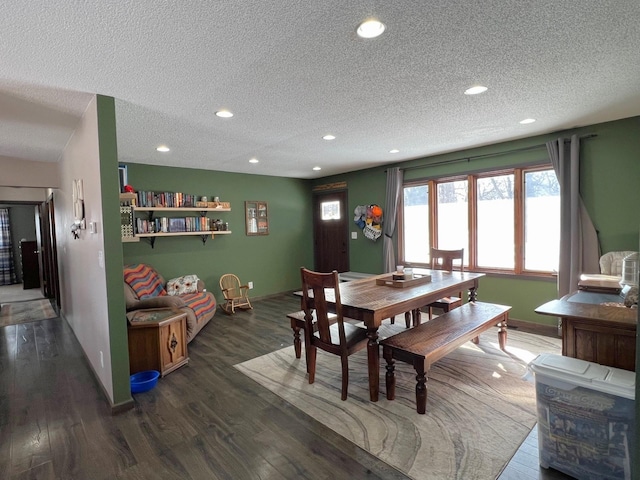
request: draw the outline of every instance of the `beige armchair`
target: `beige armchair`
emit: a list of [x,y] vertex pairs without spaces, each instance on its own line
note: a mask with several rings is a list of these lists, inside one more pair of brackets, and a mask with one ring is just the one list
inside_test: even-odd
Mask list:
[[622,277],[623,261],[625,257],[636,252],[632,251],[614,251],[603,254],[600,258],[599,262],[600,266],[600,274],[607,275]]
[[623,261],[626,256],[637,252],[629,251],[614,251],[605,253],[599,259],[600,273],[588,274],[581,274],[578,284],[578,289],[589,291],[611,293],[618,293],[623,289],[620,283],[623,273]]

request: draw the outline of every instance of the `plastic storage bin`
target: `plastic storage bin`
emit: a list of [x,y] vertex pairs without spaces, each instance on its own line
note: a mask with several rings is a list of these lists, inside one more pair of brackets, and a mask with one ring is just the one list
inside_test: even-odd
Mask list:
[[630,455],[634,447],[634,416],[635,372],[604,366],[594,363],[554,354],[541,354],[530,363],[529,368],[535,376],[538,423],[539,463],[544,468],[551,467],[578,479],[630,479]]

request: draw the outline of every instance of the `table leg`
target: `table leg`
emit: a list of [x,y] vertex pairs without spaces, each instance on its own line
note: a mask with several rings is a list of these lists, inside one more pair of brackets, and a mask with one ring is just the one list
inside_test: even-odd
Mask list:
[[498,335],[499,339],[499,343],[500,349],[504,351],[506,349],[507,337],[507,327],[508,329],[507,320],[507,316],[505,315],[504,319],[500,322],[499,327]]
[[406,328],[410,328],[411,326],[411,324],[412,312],[409,311],[404,313],[405,317]]
[[367,336],[369,340],[367,345],[368,365],[370,399],[373,403],[378,401],[379,385],[379,348],[377,327],[369,327],[367,330]]
[[469,289],[469,302],[475,302],[477,298],[477,287],[475,286]]
[[412,314],[413,318],[413,326],[419,326],[421,323],[421,310],[422,309],[418,308],[414,310],[413,310]]

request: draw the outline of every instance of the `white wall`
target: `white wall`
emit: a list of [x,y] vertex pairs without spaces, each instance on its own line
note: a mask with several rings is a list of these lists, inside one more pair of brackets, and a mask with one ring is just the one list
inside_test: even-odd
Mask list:
[[[104,240],[102,230],[102,214],[97,112],[97,104],[94,96],[66,148],[60,164],[60,188],[55,191],[56,234],[61,296],[61,311],[73,330],[106,393],[113,403],[113,386],[112,379],[106,281],[104,263],[101,259],[104,251]],[[72,196],[73,179],[81,179],[83,183],[85,209],[87,229],[81,230],[79,239],[73,239],[70,226],[74,223]],[[95,222],[98,226],[96,234],[90,234],[88,222]]]
[[0,186],[17,187],[50,187],[54,188],[60,185],[59,181],[58,162],[42,162],[11,158],[0,156],[0,171],[3,175],[0,175]]
[[[0,201],[9,202],[36,202],[40,203],[45,201],[47,196],[47,190],[43,188],[22,188],[0,187]],[[4,181],[9,181],[10,177],[3,172],[2,177]],[[20,181],[17,175],[13,175],[10,181]],[[56,177],[57,179],[57,172]]]

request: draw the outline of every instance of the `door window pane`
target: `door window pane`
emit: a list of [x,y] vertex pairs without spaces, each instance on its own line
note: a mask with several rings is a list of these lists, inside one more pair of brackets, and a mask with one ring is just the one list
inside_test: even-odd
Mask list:
[[403,225],[404,259],[406,262],[425,263],[429,262],[430,243],[429,240],[429,216],[428,185],[404,187],[403,212]]
[[478,178],[477,184],[477,266],[514,269],[515,264],[514,195],[514,174],[509,174],[490,177]]
[[559,259],[560,227],[560,190],[554,170],[546,170],[544,171],[525,172],[525,253],[524,266],[525,270],[557,272]]
[[321,220],[340,220],[340,201],[330,201],[328,202],[321,202]]
[[461,180],[459,181],[445,182],[437,184],[437,226],[438,248],[446,250],[465,249],[465,264],[468,265],[468,184],[467,180]]

